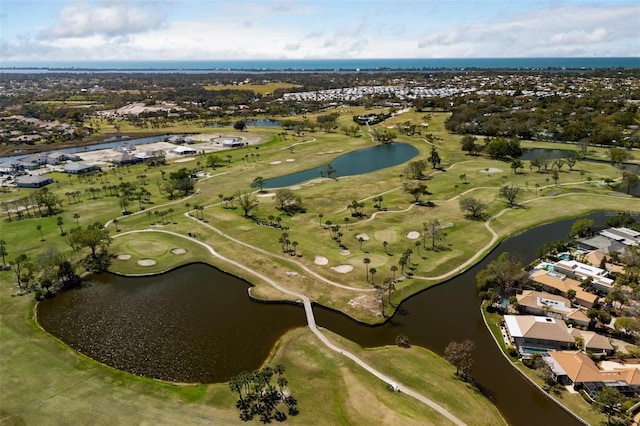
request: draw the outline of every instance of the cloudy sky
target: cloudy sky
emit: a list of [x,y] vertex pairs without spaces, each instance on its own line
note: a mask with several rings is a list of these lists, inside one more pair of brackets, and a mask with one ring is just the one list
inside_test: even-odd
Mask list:
[[295,59],[528,57],[545,57],[640,56],[640,2],[634,0],[445,0],[159,0],[0,0],[0,61],[154,60]]

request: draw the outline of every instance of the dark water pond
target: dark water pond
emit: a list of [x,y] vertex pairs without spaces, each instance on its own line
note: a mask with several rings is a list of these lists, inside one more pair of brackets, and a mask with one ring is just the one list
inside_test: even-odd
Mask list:
[[[115,367],[138,374],[175,381],[224,382],[240,371],[258,368],[275,342],[286,330],[305,325],[303,308],[297,306],[251,302],[246,293],[247,283],[208,266],[196,263],[159,276],[143,278],[128,278],[105,274],[97,275],[86,288],[65,293],[39,304],[38,318],[44,328],[79,351]],[[490,397],[511,425],[570,425],[578,423],[522,378],[503,357],[483,323],[475,288],[475,274],[504,251],[520,253],[526,261],[532,260],[538,247],[548,241],[566,237],[574,220],[564,220],[530,230],[505,241],[478,265],[444,284],[424,291],[401,304],[396,315],[384,325],[374,327],[364,326],[336,312],[319,307],[314,308],[318,324],[366,347],[393,344],[398,333],[408,334],[412,344],[426,347],[441,355],[450,340],[472,339],[475,343],[473,376]],[[601,225],[606,220],[604,213],[587,216]]]
[[580,158],[583,156],[576,150],[564,149],[551,149],[533,148],[531,149],[523,149],[520,159],[529,161],[536,158],[546,158],[550,159],[567,158],[572,156]]
[[265,360],[274,343],[288,330],[306,325],[304,311],[300,306],[284,304],[265,304],[252,301],[247,295],[248,283],[205,264],[194,264],[158,276],[138,278],[124,277],[108,274],[94,275],[86,287],[61,294],[38,305],[38,320],[43,327],[78,351],[109,365],[134,374],[181,382],[221,382],[242,371],[253,371]]
[[[337,171],[331,177],[349,176],[363,174],[404,163],[419,154],[418,149],[409,144],[393,142],[395,143],[382,144],[348,153],[340,156],[331,161],[331,166]],[[322,176],[327,176],[328,163],[324,166],[303,171],[271,179],[267,179],[262,187],[266,188],[276,188],[294,185]]]
[[277,127],[281,126],[281,122],[269,119],[256,119],[254,120],[246,120],[246,122],[247,126],[268,127]]

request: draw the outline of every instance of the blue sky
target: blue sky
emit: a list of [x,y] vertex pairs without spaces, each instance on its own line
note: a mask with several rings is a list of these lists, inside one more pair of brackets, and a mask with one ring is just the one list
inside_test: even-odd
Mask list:
[[441,0],[340,0],[196,0],[0,0],[0,61],[162,60],[289,59],[416,58],[640,56],[640,3],[636,0],[502,0]]

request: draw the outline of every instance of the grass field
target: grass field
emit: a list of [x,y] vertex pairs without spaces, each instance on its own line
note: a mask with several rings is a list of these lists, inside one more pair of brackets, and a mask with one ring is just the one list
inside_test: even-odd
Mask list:
[[[442,130],[446,114],[411,112],[392,119],[385,126],[404,121],[427,122],[429,131],[442,138],[436,142],[443,168],[427,170],[431,178],[425,182],[431,194],[423,197],[433,203],[432,207],[417,206],[403,190],[406,164],[341,179],[318,179],[294,189],[307,212],[290,216],[281,214],[270,196],[258,197],[259,206],[255,213],[263,218],[280,216],[291,241],[297,241],[297,257],[282,252],[278,242],[283,230],[257,225],[242,216],[241,209],[223,208],[219,199],[239,191],[256,191],[249,186],[258,175],[267,178],[326,165],[341,154],[375,145],[364,127],[360,137],[348,137],[336,132],[281,136],[282,129],[255,128],[249,129],[269,141],[258,146],[230,150],[231,161],[196,183],[197,192],[189,197],[170,201],[162,190],[163,176],[184,167],[205,169],[206,157],[199,156],[187,163],[177,162],[161,167],[134,166],[110,170],[85,182],[57,173],[50,188],[62,201],[62,211],[51,217],[40,217],[33,211],[9,222],[4,211],[0,238],[7,242],[8,261],[23,253],[34,259],[44,251],[55,247],[76,261],[88,251],[72,252],[55,218],[62,217],[64,233],[97,222],[110,225],[111,253],[132,255],[128,260],[114,259],[111,267],[114,272],[136,274],[161,272],[189,262],[206,262],[253,282],[252,295],[272,300],[289,298],[254,276],[215,259],[203,247],[182,238],[159,233],[125,234],[129,231],[153,229],[193,235],[227,258],[238,258],[252,269],[309,296],[313,300],[371,324],[384,320],[375,303],[373,287],[366,279],[365,257],[376,270],[375,283],[391,277],[402,252],[413,249],[410,269],[413,275],[397,283],[392,299],[395,304],[421,290],[442,281],[441,276],[459,271],[462,264],[477,253],[484,254],[499,240],[538,224],[599,210],[640,211],[640,200],[611,191],[603,179],[620,179],[620,171],[605,163],[580,162],[573,171],[563,169],[557,186],[547,173],[525,170],[514,174],[507,163],[461,153],[458,137]],[[150,423],[163,418],[162,423],[235,422],[232,395],[224,385],[176,386],[138,378],[101,366],[70,350],[38,329],[32,319],[32,296],[14,296],[16,291],[13,271],[0,271],[2,422],[9,424],[36,423],[44,418],[56,423],[89,423],[94,418],[114,420],[109,424]],[[386,421],[410,424],[441,424],[441,420],[427,408],[392,392],[348,362],[328,352],[305,331],[295,331],[281,340],[273,357],[289,364],[292,389],[298,384],[301,413],[299,424],[344,424]],[[364,351],[334,336],[381,370],[399,378],[444,405],[473,424],[501,424],[468,386],[455,380],[447,364],[417,347],[405,352],[397,347]],[[147,203],[130,202],[129,214],[123,215],[117,197],[109,196],[103,187],[129,181],[145,187],[152,195]],[[459,198],[473,195],[486,203],[496,241],[482,222],[467,219],[459,209]],[[446,235],[436,246],[416,246],[407,233],[422,232],[423,222],[438,218]],[[508,183],[523,188],[515,209],[498,197],[498,189]],[[169,132],[209,132],[199,122],[180,122],[162,130]],[[414,145],[421,152],[416,159],[426,159],[432,146],[423,139],[399,136],[398,140]],[[340,225],[346,252],[332,240],[323,222],[328,220]],[[365,218],[343,221],[350,216],[347,205],[355,199],[364,203]],[[33,194],[35,190],[17,189],[0,194],[0,202],[6,203]],[[469,398],[479,408],[470,411],[456,403],[456,398]],[[348,303],[360,295],[369,298],[374,308]],[[356,108],[341,112],[340,122],[348,124]],[[374,208],[372,198],[383,195],[384,212]],[[436,366],[432,377],[421,382],[427,364]],[[333,271],[331,266],[352,265],[350,274]],[[315,256],[325,256],[329,262],[326,266],[314,263]],[[371,238],[360,245],[355,235],[366,233]],[[153,266],[139,266],[142,258],[156,261]],[[143,133],[143,129],[123,127],[122,132]],[[105,121],[102,133],[115,132]],[[90,189],[100,189],[98,196],[90,196]],[[145,174],[147,183],[141,184],[138,176]],[[298,274],[296,279],[288,279],[290,271]],[[176,248],[184,249],[185,254],[174,254]],[[352,289],[339,288],[331,283],[339,283]],[[393,357],[393,366],[382,362]],[[204,206],[196,215],[194,205]],[[451,386],[451,393],[439,389]],[[74,200],[73,191],[82,194]],[[428,384],[438,382],[437,390]]]
[[300,87],[301,86],[289,83],[279,82],[273,82],[275,83],[255,84],[248,84],[226,85],[210,85],[204,86],[204,89],[212,91],[233,90],[242,90],[251,91],[257,94],[265,95],[272,94],[275,90],[282,89],[288,89]]

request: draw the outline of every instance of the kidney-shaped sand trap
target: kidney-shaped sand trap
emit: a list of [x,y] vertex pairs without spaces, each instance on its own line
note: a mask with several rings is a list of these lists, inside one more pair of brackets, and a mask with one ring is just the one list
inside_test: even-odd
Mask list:
[[410,239],[414,240],[419,238],[420,237],[420,233],[416,231],[412,231],[407,234],[407,238]]
[[317,265],[324,265],[328,264],[328,260],[326,257],[320,256],[316,256],[314,260],[314,263]]
[[137,262],[139,266],[152,266],[156,264],[156,261],[152,259],[142,259]]
[[352,271],[353,270],[353,266],[351,265],[344,264],[342,265],[338,265],[334,267],[331,267],[331,269],[339,273],[348,273]]

